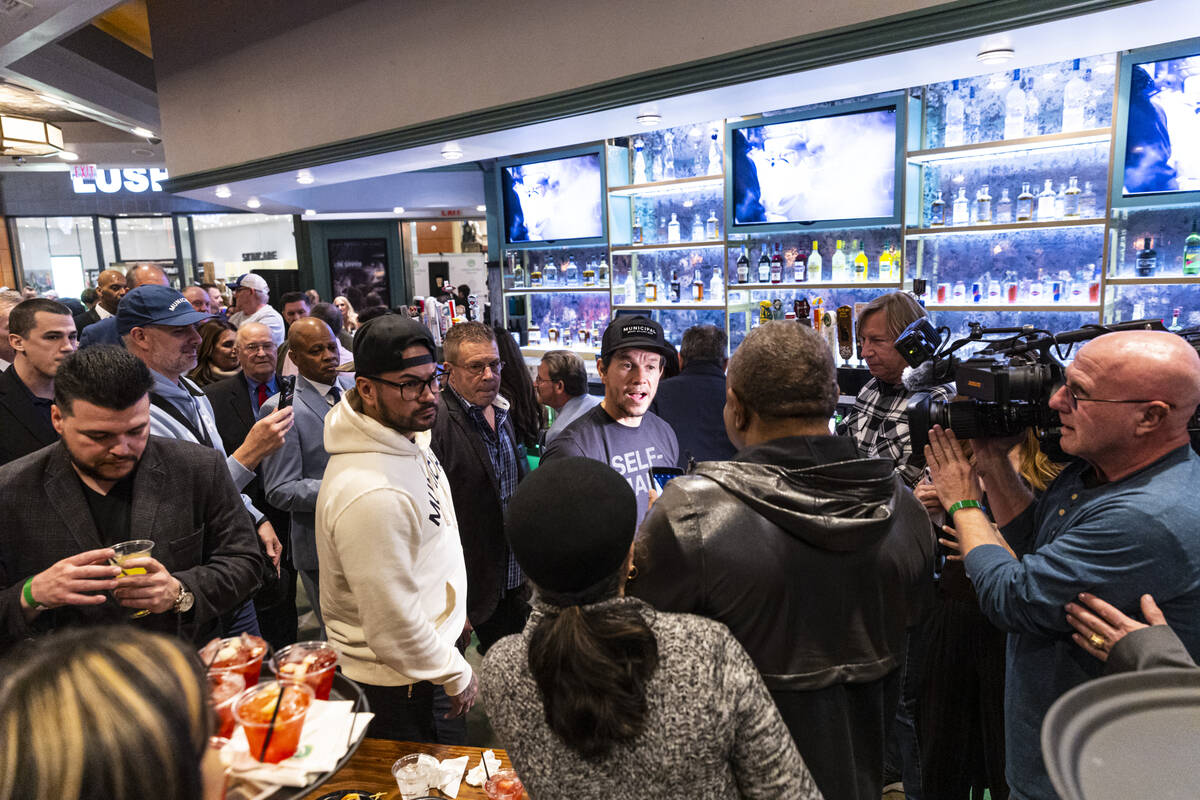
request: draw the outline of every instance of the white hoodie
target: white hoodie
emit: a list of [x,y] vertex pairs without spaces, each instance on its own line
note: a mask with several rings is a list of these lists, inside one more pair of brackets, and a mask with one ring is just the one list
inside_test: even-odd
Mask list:
[[317,499],[315,534],[320,573],[320,603],[329,641],[338,650],[343,671],[352,680],[380,686],[400,686],[426,680],[442,686],[450,696],[463,692],[471,681],[471,669],[454,645],[466,622],[466,571],[450,489],[437,457],[428,449],[428,434],[419,434],[417,443],[363,414],[357,392],[351,388],[325,418],[324,443],[330,457]]

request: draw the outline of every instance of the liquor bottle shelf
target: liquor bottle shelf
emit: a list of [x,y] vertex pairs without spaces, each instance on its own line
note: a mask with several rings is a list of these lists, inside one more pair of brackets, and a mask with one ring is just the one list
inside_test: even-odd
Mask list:
[[648,196],[658,194],[665,194],[711,188],[721,189],[724,185],[724,174],[697,176],[639,184],[632,184],[608,188],[609,197]]
[[997,155],[1014,152],[1108,142],[1112,134],[1112,128],[1093,129],[982,143],[977,144],[912,151],[907,154],[908,161],[912,163],[931,163],[953,159]]
[[916,237],[924,237],[959,234],[971,234],[999,232],[1079,227],[1101,227],[1105,225],[1104,218],[1078,218],[1057,220],[1020,222],[985,225],[957,226],[943,226],[928,228],[905,228],[905,236]]
[[1129,276],[1123,277],[1107,277],[1106,282],[1111,285],[1160,285],[1183,284],[1195,284],[1200,283],[1200,276],[1187,276],[1177,274],[1173,275],[1162,275],[1146,277]]
[[585,360],[593,360],[599,355],[599,348],[586,348],[574,346],[566,348],[553,344],[538,342],[540,343],[524,346],[520,348],[522,355],[528,358],[533,357],[539,359],[544,355],[550,351],[566,349],[575,353]]
[[723,301],[718,303],[714,302],[710,303],[694,303],[690,302],[668,303],[655,302],[625,303],[614,304],[613,309],[640,309],[663,310],[725,310],[727,304]]
[[1102,307],[1098,304],[1079,304],[1057,303],[1030,305],[1017,303],[1011,304],[986,303],[944,304],[926,303],[926,311],[970,312],[975,311],[996,312],[1000,311],[1055,312],[1080,312],[1097,311]]
[[901,281],[888,282],[872,281],[844,282],[828,282],[810,281],[801,283],[791,282],[769,283],[736,283],[728,285],[727,291],[784,289],[795,290],[809,288],[832,289],[901,289]]
[[551,293],[609,292],[609,286],[581,286],[555,286],[508,288],[504,289],[504,293],[508,295],[543,294]]
[[635,245],[615,245],[610,249],[613,255],[661,250],[716,249],[725,247],[725,240],[709,240],[698,242],[689,240],[685,242]]

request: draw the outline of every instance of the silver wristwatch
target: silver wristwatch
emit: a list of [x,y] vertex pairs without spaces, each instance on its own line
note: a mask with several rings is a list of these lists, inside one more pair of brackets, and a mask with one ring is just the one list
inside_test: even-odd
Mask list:
[[179,591],[172,607],[172,611],[177,614],[182,614],[191,610],[195,601],[195,597],[180,580],[179,583]]

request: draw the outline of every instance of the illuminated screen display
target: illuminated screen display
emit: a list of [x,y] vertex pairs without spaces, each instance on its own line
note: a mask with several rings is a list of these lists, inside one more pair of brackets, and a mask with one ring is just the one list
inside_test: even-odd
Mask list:
[[895,214],[896,168],[896,109],[891,108],[740,128],[731,130],[734,225],[747,225],[843,219],[891,217]]
[[553,160],[502,167],[506,240],[511,243],[590,238],[603,236],[601,163],[599,155],[595,153]]
[[1135,64],[1131,70],[1123,190],[1125,196],[1170,192],[1200,190],[1200,54],[1178,58]]

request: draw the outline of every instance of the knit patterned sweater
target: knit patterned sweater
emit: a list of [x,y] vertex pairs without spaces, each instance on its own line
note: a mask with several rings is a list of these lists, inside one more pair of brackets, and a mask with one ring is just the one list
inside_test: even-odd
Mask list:
[[736,797],[820,800],[821,796],[760,677],[744,650],[721,623],[690,615],[662,613],[634,598],[614,598],[587,608],[630,605],[640,609],[658,641],[659,664],[647,686],[648,714],[642,733],[632,742],[617,745],[606,759],[585,760],[547,726],[540,693],[528,666],[528,637],[551,607],[536,603],[524,632],[501,639],[487,652],[480,675],[482,696],[488,716],[532,798],[546,800],[557,798],[611,800],[659,800],[665,797],[723,800]]

